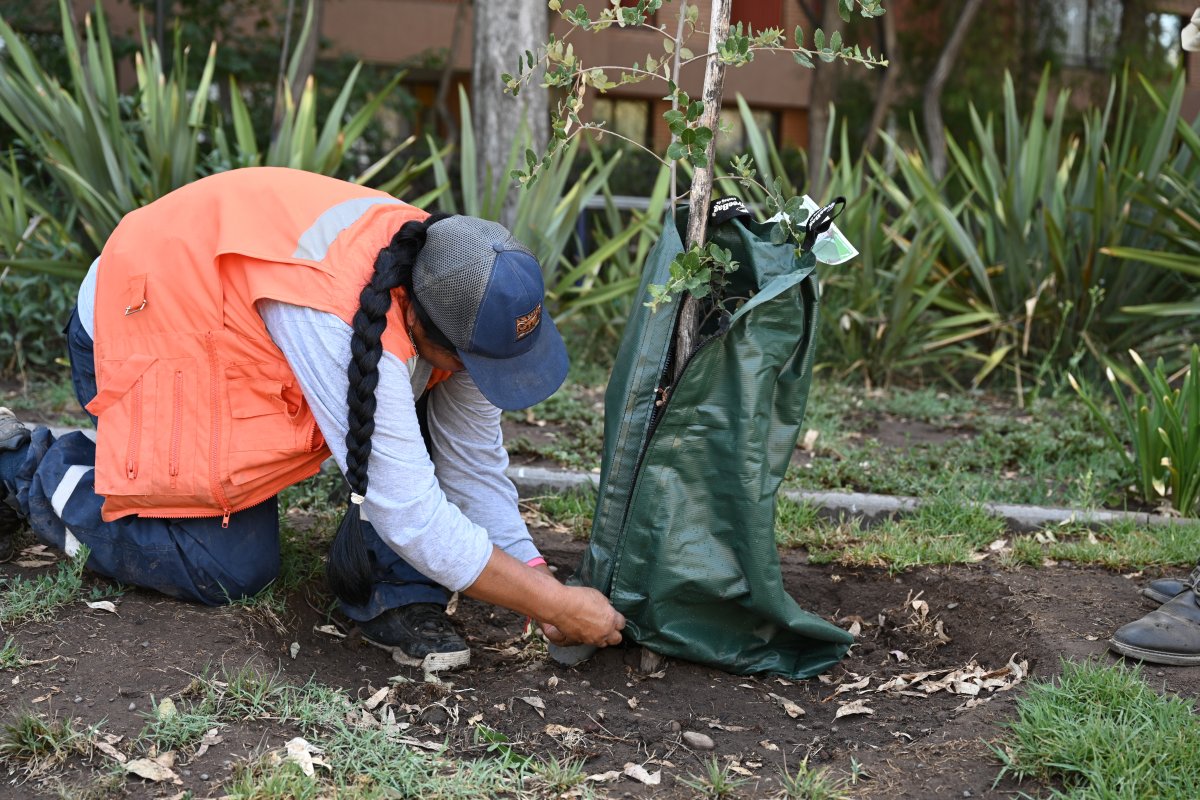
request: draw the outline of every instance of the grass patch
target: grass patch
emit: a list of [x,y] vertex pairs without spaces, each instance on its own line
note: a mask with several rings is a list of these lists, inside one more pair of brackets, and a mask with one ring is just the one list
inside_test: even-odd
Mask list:
[[586,540],[590,535],[596,504],[596,491],[593,486],[574,488],[564,492],[542,495],[522,501],[522,509],[527,512],[527,519],[534,524],[562,530],[578,540]]
[[915,513],[865,527],[859,519],[837,522],[821,519],[815,506],[780,497],[777,508],[776,541],[782,547],[807,549],[812,564],[835,563],[853,567],[881,567],[894,573],[919,566],[977,563],[984,554],[990,554],[989,545],[1002,539],[1007,543],[997,556],[1004,566],[1042,566],[1048,559],[1122,570],[1191,565],[1200,549],[1200,523],[1190,522],[1147,528],[1125,521],[1092,529],[1081,525],[1061,526],[1032,534],[1007,533],[1003,520],[974,505],[962,504],[943,497],[924,501]]
[[82,593],[82,575],[88,555],[87,546],[81,546],[79,553],[69,561],[60,562],[55,572],[31,579],[19,576],[9,579],[0,590],[0,623],[7,623],[44,620],[52,616],[55,611],[78,600]]
[[745,779],[734,776],[728,763],[723,767],[714,756],[704,762],[705,772],[700,775],[694,775],[678,778],[679,783],[687,786],[697,792],[698,796],[715,800],[720,800],[731,796],[746,783]]
[[[787,479],[790,487],[820,490],[846,490],[916,496],[944,493],[993,502],[1066,505],[1076,507],[1125,507],[1129,480],[1121,456],[1109,446],[1102,431],[1076,396],[1065,393],[1040,399],[1023,411],[976,393],[947,394],[930,389],[867,392],[859,388],[823,383],[813,389],[804,425],[820,432],[813,460],[806,468],[790,468]],[[882,444],[880,433],[907,421],[931,426],[935,435],[896,444]]]
[[281,764],[271,755],[238,766],[231,782],[222,788],[222,794],[243,800],[352,796],[356,798],[417,797],[473,799],[497,796],[554,796],[583,782],[582,766],[571,762],[545,761],[511,752],[507,758],[499,749],[483,759],[448,758],[438,753],[408,747],[384,729],[347,723],[347,713],[358,707],[345,692],[312,681],[302,685],[288,684],[277,675],[248,665],[234,671],[226,670],[197,678],[183,694],[193,705],[179,709],[181,716],[204,713],[214,724],[268,718],[296,726],[308,742],[321,749],[328,767],[319,767],[314,777],[307,776],[290,764]]
[[172,702],[168,704],[163,702],[155,703],[151,712],[145,715],[146,722],[138,737],[139,743],[143,749],[149,750],[152,745],[160,752],[185,748],[198,743],[209,730],[218,726],[218,718],[210,703],[205,702],[191,706],[184,704],[181,708]]
[[834,778],[825,767],[816,769],[809,767],[807,757],[799,764],[794,772],[785,770],[780,773],[779,780],[783,795],[788,800],[846,800],[850,797],[846,779]]
[[33,769],[60,763],[75,753],[86,755],[91,752],[91,741],[96,730],[89,728],[81,729],[74,718],[46,720],[32,713],[22,713],[12,720],[5,723],[0,731],[0,762],[23,763]]
[[1118,797],[1193,798],[1200,796],[1200,723],[1194,714],[1194,701],[1158,695],[1142,679],[1141,668],[1064,662],[1062,675],[1054,682],[1031,682],[1026,696],[1017,701],[1018,721],[1007,725],[1011,732],[994,750],[1003,765],[997,780],[1008,774],[1020,780],[1031,778],[1064,786],[1064,790],[1054,790],[1052,796],[1087,800]]
[[4,398],[0,404],[8,407],[22,420],[28,419],[45,420],[44,424],[88,429],[93,427],[91,420],[80,407],[71,381],[69,369],[63,369],[52,374],[30,376],[29,380],[23,383],[20,391]]
[[973,556],[1004,533],[1004,521],[977,506],[964,505],[942,496],[924,502],[914,514],[887,520],[867,529],[858,520],[836,523],[820,520],[812,507],[780,498],[776,529],[777,542],[782,546],[807,548],[811,563],[839,563],[851,566],[885,567],[892,573],[922,566],[973,562]]
[[570,382],[544,402],[521,412],[506,412],[511,419],[533,424],[544,422],[560,428],[550,442],[534,442],[530,437],[518,436],[506,442],[505,446],[510,454],[528,454],[552,460],[568,468],[588,470],[600,467],[603,445],[603,407],[597,400],[594,388],[582,383]]
[[1186,522],[1150,528],[1140,527],[1128,520],[1093,529],[1078,525],[1061,527],[1015,538],[1010,559],[1019,564],[1040,565],[1047,559],[1100,566],[1114,570],[1139,569],[1193,564],[1200,547],[1200,523]]
[[22,650],[13,637],[8,637],[0,651],[0,669],[16,669],[25,665],[25,661]]

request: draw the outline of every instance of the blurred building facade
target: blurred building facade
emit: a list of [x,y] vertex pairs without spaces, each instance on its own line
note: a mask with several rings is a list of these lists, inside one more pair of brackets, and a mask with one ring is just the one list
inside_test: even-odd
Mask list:
[[[457,114],[456,86],[470,87],[472,32],[471,4],[465,0],[323,0],[320,4],[319,31],[326,48],[321,54],[346,54],[370,63],[406,68],[406,87],[422,105],[432,106],[448,65],[451,85],[449,109]],[[722,116],[725,144],[738,148],[745,134],[733,98],[740,94],[752,109],[756,125],[784,144],[804,147],[808,139],[809,109],[815,72],[796,63],[789,54],[759,54],[752,64],[727,72],[725,84],[726,108]],[[1055,47],[1063,69],[1059,81],[1064,85],[1108,84],[1114,24],[1119,26],[1123,0],[1053,0],[1060,28]],[[669,105],[661,81],[626,85],[595,97],[585,112],[618,133],[661,152],[670,138],[661,114]],[[663,57],[662,37],[652,30],[612,28],[599,34],[575,33],[570,40],[585,66],[644,64],[647,55]],[[1200,114],[1200,54],[1182,52],[1177,35],[1200,0],[1153,0],[1146,21],[1186,70],[1188,90],[1184,105],[1185,114]],[[798,24],[811,34],[820,16],[822,0],[733,0],[733,19],[757,30],[780,26],[788,39]],[[900,29],[927,31],[933,48],[946,34],[931,27],[930,16],[908,13],[913,0],[888,0],[887,7]],[[137,13],[128,0],[102,0],[114,30],[136,31]],[[989,0],[976,25],[996,25],[1000,6],[1018,14],[1034,0]],[[695,97],[699,94],[703,64],[696,62],[683,71],[681,86]],[[676,2],[650,21],[674,30]],[[846,80],[876,80],[878,73],[848,70]],[[595,14],[612,0],[583,0],[583,5]],[[568,27],[552,13],[551,30],[561,38]],[[73,0],[81,18],[95,0]],[[705,39],[697,34],[689,44],[694,52],[703,52]],[[874,36],[858,42],[880,51]],[[708,4],[701,2],[701,27],[708,14]],[[996,35],[1011,35],[998,26]],[[576,5],[578,0],[564,0],[564,5]],[[274,0],[282,10],[286,0]],[[477,2],[503,2],[507,0],[473,0]]]

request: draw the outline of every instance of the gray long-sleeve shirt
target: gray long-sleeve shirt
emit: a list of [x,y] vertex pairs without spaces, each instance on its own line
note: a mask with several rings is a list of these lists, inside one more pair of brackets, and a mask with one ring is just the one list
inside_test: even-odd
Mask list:
[[[539,556],[518,509],[516,489],[504,473],[509,459],[501,441],[500,411],[483,397],[467,373],[461,371],[429,392],[428,416],[433,458],[423,442],[415,408],[414,383],[417,396],[423,391],[430,370],[416,357],[407,364],[386,351],[380,362],[368,490],[362,511],[386,543],[422,572],[455,592],[473,584],[485,567],[494,544],[524,563]],[[257,307],[271,336],[289,364],[340,469],[346,469],[347,390],[352,328],[335,315],[274,301],[262,301]],[[95,263],[80,292],[79,315],[86,331],[93,333]]]

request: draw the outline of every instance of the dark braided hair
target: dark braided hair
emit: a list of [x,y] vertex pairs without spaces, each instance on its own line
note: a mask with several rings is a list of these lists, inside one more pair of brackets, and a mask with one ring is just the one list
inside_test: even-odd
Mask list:
[[336,596],[350,605],[365,605],[371,598],[371,562],[361,531],[360,504],[368,489],[368,468],[376,407],[375,391],[378,383],[378,365],[383,350],[381,340],[392,303],[392,291],[404,287],[424,331],[434,343],[454,353],[454,347],[430,319],[412,293],[412,271],[417,255],[425,244],[428,227],[452,215],[437,212],[424,220],[406,222],[376,257],[372,277],[360,294],[359,308],[352,321],[351,359],[348,368],[348,430],[345,441],[347,451],[346,478],[353,495],[331,548],[326,570],[327,579]]

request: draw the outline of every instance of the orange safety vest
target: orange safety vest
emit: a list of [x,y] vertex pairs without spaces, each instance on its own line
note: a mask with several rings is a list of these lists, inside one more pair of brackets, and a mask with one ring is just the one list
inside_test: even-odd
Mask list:
[[[284,488],[316,473],[329,451],[287,361],[272,340],[254,304],[266,298],[331,313],[350,323],[359,306],[359,293],[372,274],[376,256],[406,221],[425,219],[427,213],[379,191],[303,171],[278,168],[248,168],[212,175],[175,191],[124,217],[102,250],[96,291],[94,341],[98,394],[88,406],[98,421],[95,488],[105,499],[101,516],[107,521],[132,514],[150,517],[224,516],[269,499]],[[404,292],[397,290],[382,341],[385,349],[405,361],[416,352],[406,333]],[[430,386],[450,375],[436,370]]]

